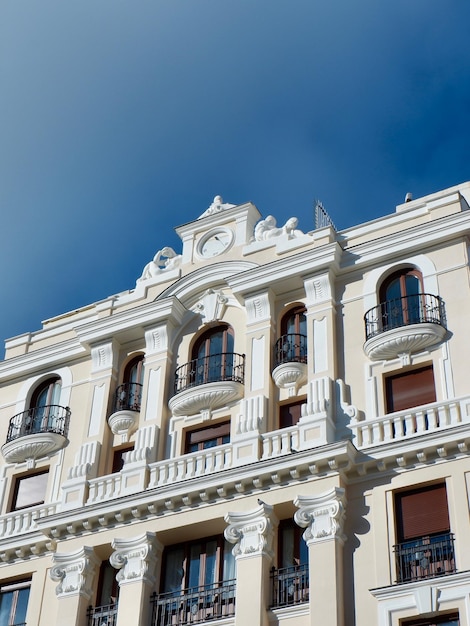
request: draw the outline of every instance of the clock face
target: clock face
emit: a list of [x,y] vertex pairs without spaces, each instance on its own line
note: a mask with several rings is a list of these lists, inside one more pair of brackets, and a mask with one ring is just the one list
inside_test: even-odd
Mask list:
[[201,256],[205,258],[211,258],[219,255],[226,251],[231,245],[233,241],[233,232],[227,229],[219,229],[209,233],[204,237],[202,238],[198,247],[198,251]]

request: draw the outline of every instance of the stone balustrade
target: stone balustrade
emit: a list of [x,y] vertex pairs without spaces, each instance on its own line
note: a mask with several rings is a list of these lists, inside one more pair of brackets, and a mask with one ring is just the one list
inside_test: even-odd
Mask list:
[[51,504],[49,505],[41,505],[22,510],[9,513],[0,517],[0,536],[2,540],[16,535],[36,531],[36,526],[35,519],[46,517],[55,513],[57,509],[57,504]]
[[365,420],[351,422],[351,428],[355,437],[354,442],[357,448],[362,449],[408,439],[425,434],[444,430],[462,423],[470,423],[470,397],[460,398],[430,404]]
[[262,434],[262,460],[267,459],[291,453],[299,448],[299,432],[296,426],[285,428]]

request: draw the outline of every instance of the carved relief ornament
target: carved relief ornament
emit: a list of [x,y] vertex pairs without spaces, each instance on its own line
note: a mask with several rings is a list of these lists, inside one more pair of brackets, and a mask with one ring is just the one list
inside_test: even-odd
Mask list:
[[100,565],[100,560],[94,553],[93,548],[85,546],[76,552],[64,554],[54,554],[53,559],[55,563],[50,572],[51,579],[59,584],[56,588],[56,594],[59,598],[74,595],[80,595],[89,600],[92,595],[93,578],[96,568]]
[[228,513],[224,519],[229,525],[225,530],[224,534],[227,541],[234,544],[233,553],[236,558],[241,558],[251,556],[266,556],[272,559],[273,553],[273,545],[274,527],[279,523],[273,512],[273,507],[260,501],[260,506],[252,511],[241,513]]
[[154,533],[148,532],[133,539],[113,539],[112,546],[115,550],[110,558],[110,562],[113,567],[120,570],[117,575],[116,578],[120,585],[135,582],[143,582],[149,585],[155,585],[155,579],[154,573],[157,561],[162,551],[162,545],[158,542]]
[[345,516],[345,490],[342,488],[334,487],[333,489],[317,497],[304,496],[300,496],[293,502],[299,509],[294,516],[295,522],[301,527],[306,529],[303,535],[307,545],[327,539],[337,539],[343,542],[345,538],[343,531]]

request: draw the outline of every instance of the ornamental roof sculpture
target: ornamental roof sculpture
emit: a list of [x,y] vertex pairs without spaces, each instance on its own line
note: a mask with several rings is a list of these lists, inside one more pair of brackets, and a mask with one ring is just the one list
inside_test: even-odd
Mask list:
[[228,203],[224,203],[222,197],[219,195],[215,196],[213,201],[206,211],[201,215],[197,218],[200,219],[214,214],[219,213],[228,209],[235,207],[236,205]]
[[136,281],[138,282],[153,278],[165,271],[177,268],[180,266],[182,258],[182,254],[178,254],[170,247],[165,247],[162,249],[157,251],[152,261],[146,264],[144,268],[141,277]]

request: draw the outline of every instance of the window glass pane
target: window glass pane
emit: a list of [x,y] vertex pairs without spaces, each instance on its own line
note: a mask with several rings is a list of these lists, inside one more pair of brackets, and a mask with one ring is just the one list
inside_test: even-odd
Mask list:
[[201,548],[200,544],[193,544],[190,549],[189,567],[188,578],[188,587],[193,588],[199,586],[200,570],[200,566]]
[[216,568],[217,558],[217,540],[212,540],[206,544],[206,555],[205,574],[204,585],[212,584],[216,582],[218,577]]
[[16,609],[14,619],[14,624],[21,624],[26,622],[26,615],[29,597],[30,589],[29,587],[18,590],[18,592]]
[[48,477],[48,472],[44,472],[42,473],[18,478],[16,484],[16,496],[13,503],[13,510],[19,509],[30,506],[43,503],[45,499]]
[[281,529],[282,537],[281,535],[282,549],[282,560],[281,567],[289,567],[295,564],[294,555],[294,528],[290,527],[286,527]]
[[235,571],[236,563],[235,558],[232,553],[233,547],[226,539],[224,542],[223,568],[223,580],[232,580],[236,578],[236,569]]
[[184,571],[184,546],[177,546],[174,548],[169,549],[166,555],[166,563],[163,584],[163,592],[177,591],[181,591],[183,585]]
[[10,617],[12,610],[14,595],[15,592],[11,591],[9,592],[5,592],[0,595],[0,626],[9,626],[10,622]]

